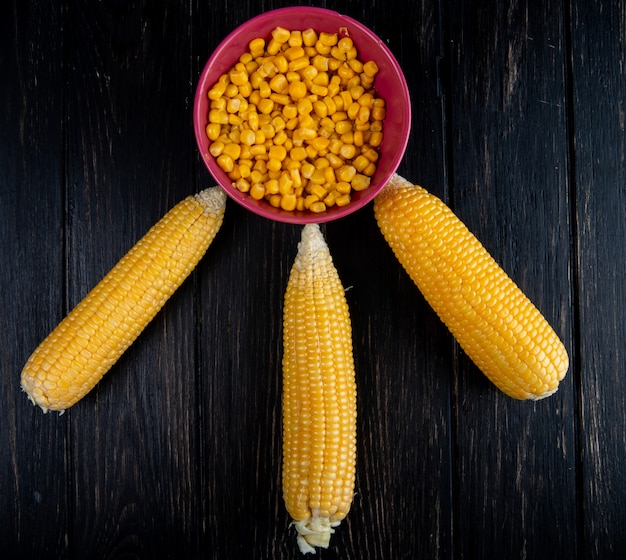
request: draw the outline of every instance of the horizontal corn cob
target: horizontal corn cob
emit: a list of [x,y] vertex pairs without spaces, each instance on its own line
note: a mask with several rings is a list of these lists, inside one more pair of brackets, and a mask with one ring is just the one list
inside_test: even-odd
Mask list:
[[284,300],[283,361],[283,497],[298,533],[297,541],[302,553],[313,552],[315,546],[328,547],[331,534],[350,509],[354,491],[356,450],[356,391],[349,312],[342,285],[318,225],[311,224],[304,226],[298,252],[291,271]]
[[139,335],[201,259],[220,227],[223,219],[226,196],[220,187],[212,187],[188,197],[179,203],[157,222],[41,343],[29,358],[22,371],[21,384],[31,401],[46,411],[51,410],[62,411],[73,405],[90,391]]
[[380,229],[400,262],[433,308],[467,354],[495,385],[508,395],[517,399],[541,399],[556,391],[568,368],[568,355],[562,342],[538,310],[499,266],[477,239],[443,202],[419,186],[414,185],[395,174],[390,182],[375,200],[374,211]]

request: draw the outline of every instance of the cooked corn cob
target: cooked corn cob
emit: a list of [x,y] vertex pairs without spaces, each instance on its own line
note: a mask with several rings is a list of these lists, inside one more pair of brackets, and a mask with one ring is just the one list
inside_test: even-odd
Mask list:
[[328,547],[331,533],[348,512],[352,501],[355,481],[356,439],[356,391],[349,312],[342,285],[318,225],[311,224],[304,226],[296,258],[291,271],[284,302],[283,411],[283,495],[287,509],[298,532],[297,542],[302,553],[313,552],[315,546]]
[[495,385],[508,395],[517,399],[541,399],[556,391],[568,368],[568,355],[562,342],[538,310],[499,266],[476,238],[442,201],[419,186],[414,185],[395,174],[390,182],[375,200],[374,211],[380,229],[400,262],[433,308],[467,354]]
[[206,251],[222,223],[226,197],[221,188],[211,187],[184,199],[156,223],[43,341],[29,358],[22,372],[21,384],[32,402],[38,405],[46,412],[50,410],[62,411],[73,405],[90,391],[138,336],[194,268]]

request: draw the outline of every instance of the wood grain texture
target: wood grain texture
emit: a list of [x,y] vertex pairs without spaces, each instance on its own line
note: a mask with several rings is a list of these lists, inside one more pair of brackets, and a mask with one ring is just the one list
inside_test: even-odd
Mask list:
[[[570,311],[569,202],[565,72],[564,16],[560,2],[546,2],[540,10],[533,2],[518,1],[502,3],[457,3],[450,7],[450,99],[451,204],[456,212],[548,319],[570,349]],[[467,558],[502,558],[573,557],[577,554],[575,401],[571,387],[575,379],[570,373],[555,396],[537,403],[517,402],[503,397],[483,377],[461,352],[458,357],[455,397],[456,521],[457,545]]]
[[[90,395],[63,415],[40,414],[19,391],[19,371],[36,345],[157,219],[183,197],[215,183],[196,154],[191,115],[195,84],[206,59],[231,29],[253,16],[288,2],[138,2],[61,0],[51,3],[10,3],[0,21],[0,299],[0,362],[2,369],[0,400],[0,557],[5,558],[118,559],[301,558],[281,495],[280,379],[282,299],[300,235],[299,227],[258,218],[229,200],[223,227],[198,267],[153,322]],[[351,309],[359,394],[357,488],[352,510],[318,559],[617,558],[626,553],[624,454],[625,241],[624,82],[626,7],[624,2],[545,1],[540,8],[528,0],[358,2],[354,0],[315,3],[361,20],[392,49],[406,75],[412,99],[413,119],[408,149],[398,172],[446,200],[551,322],[569,349],[573,367],[556,395],[537,403],[513,401],[497,391],[464,355],[393,256],[376,225],[371,207],[323,227]]]
[[581,473],[584,531],[582,535],[585,553],[590,557],[607,558],[620,556],[626,549],[626,527],[624,523],[624,506],[626,499],[623,470],[626,458],[626,383],[624,379],[624,349],[626,345],[626,322],[623,317],[626,301],[626,192],[624,117],[626,98],[624,67],[626,60],[626,3],[572,2],[572,80],[576,200],[576,213],[580,339],[580,397],[582,405],[580,430],[582,469]]
[[71,522],[66,486],[70,471],[68,459],[68,417],[44,417],[25,397],[19,386],[20,371],[30,352],[63,315],[64,267],[62,185],[63,181],[62,120],[62,36],[60,30],[61,16],[58,3],[43,7],[12,3],[0,19],[0,73],[2,80],[0,91],[0,200],[0,254],[2,258],[0,277],[0,299],[3,311],[0,315],[0,389],[0,413],[3,417],[0,438],[0,557],[39,557],[44,549],[50,557],[62,557],[67,554],[68,527]]

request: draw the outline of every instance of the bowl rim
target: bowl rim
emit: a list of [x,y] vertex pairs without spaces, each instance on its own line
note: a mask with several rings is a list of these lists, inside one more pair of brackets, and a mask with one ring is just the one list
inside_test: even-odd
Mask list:
[[[247,20],[236,27],[223,38],[207,60],[199,77],[194,98],[193,116],[196,145],[205,166],[216,181],[233,200],[255,214],[276,221],[295,224],[320,223],[337,220],[357,211],[371,202],[384,186],[400,164],[403,157],[409,140],[411,125],[411,101],[405,76],[399,63],[387,45],[369,28],[358,20],[330,9],[313,6],[290,6],[263,12]],[[205,129],[206,114],[201,109],[207,89],[213,84],[208,84],[208,78],[215,63],[229,47],[232,41],[236,39],[249,28],[269,25],[270,22],[279,27],[281,16],[297,14],[337,19],[337,29],[357,28],[360,33],[366,36],[381,52],[381,56],[390,67],[400,86],[400,91],[395,93],[402,104],[401,134],[389,156],[391,160],[385,173],[379,177],[377,183],[358,193],[349,204],[343,207],[334,206],[319,214],[307,211],[286,211],[272,206],[265,200],[257,201],[246,193],[242,193],[236,189],[204,146],[208,146]],[[237,61],[233,59],[229,65],[223,64],[226,69]],[[386,138],[383,133],[383,147]]]

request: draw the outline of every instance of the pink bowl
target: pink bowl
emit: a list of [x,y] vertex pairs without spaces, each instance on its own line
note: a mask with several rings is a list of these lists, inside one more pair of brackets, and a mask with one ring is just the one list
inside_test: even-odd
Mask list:
[[[249,20],[230,33],[220,44],[209,59],[200,76],[194,102],[194,127],[198,148],[209,171],[231,198],[252,212],[273,220],[291,223],[319,223],[341,218],[363,207],[375,197],[398,167],[404,154],[409,136],[411,120],[411,107],[407,84],[399,64],[383,41],[362,24],[351,18],[327,9],[311,7],[290,7],[269,11]],[[318,32],[327,32],[350,36],[354,40],[360,61],[374,60],[380,68],[374,85],[378,95],[386,100],[386,117],[383,124],[383,141],[379,149],[380,156],[369,188],[359,192],[353,192],[350,204],[343,207],[331,207],[322,213],[293,211],[289,212],[272,206],[264,200],[258,201],[235,188],[225,172],[218,166],[216,160],[209,152],[210,141],[205,132],[209,107],[208,91],[221,75],[229,70],[247,50],[249,41],[258,37],[269,38],[273,29],[278,26],[293,30],[312,28]]]

